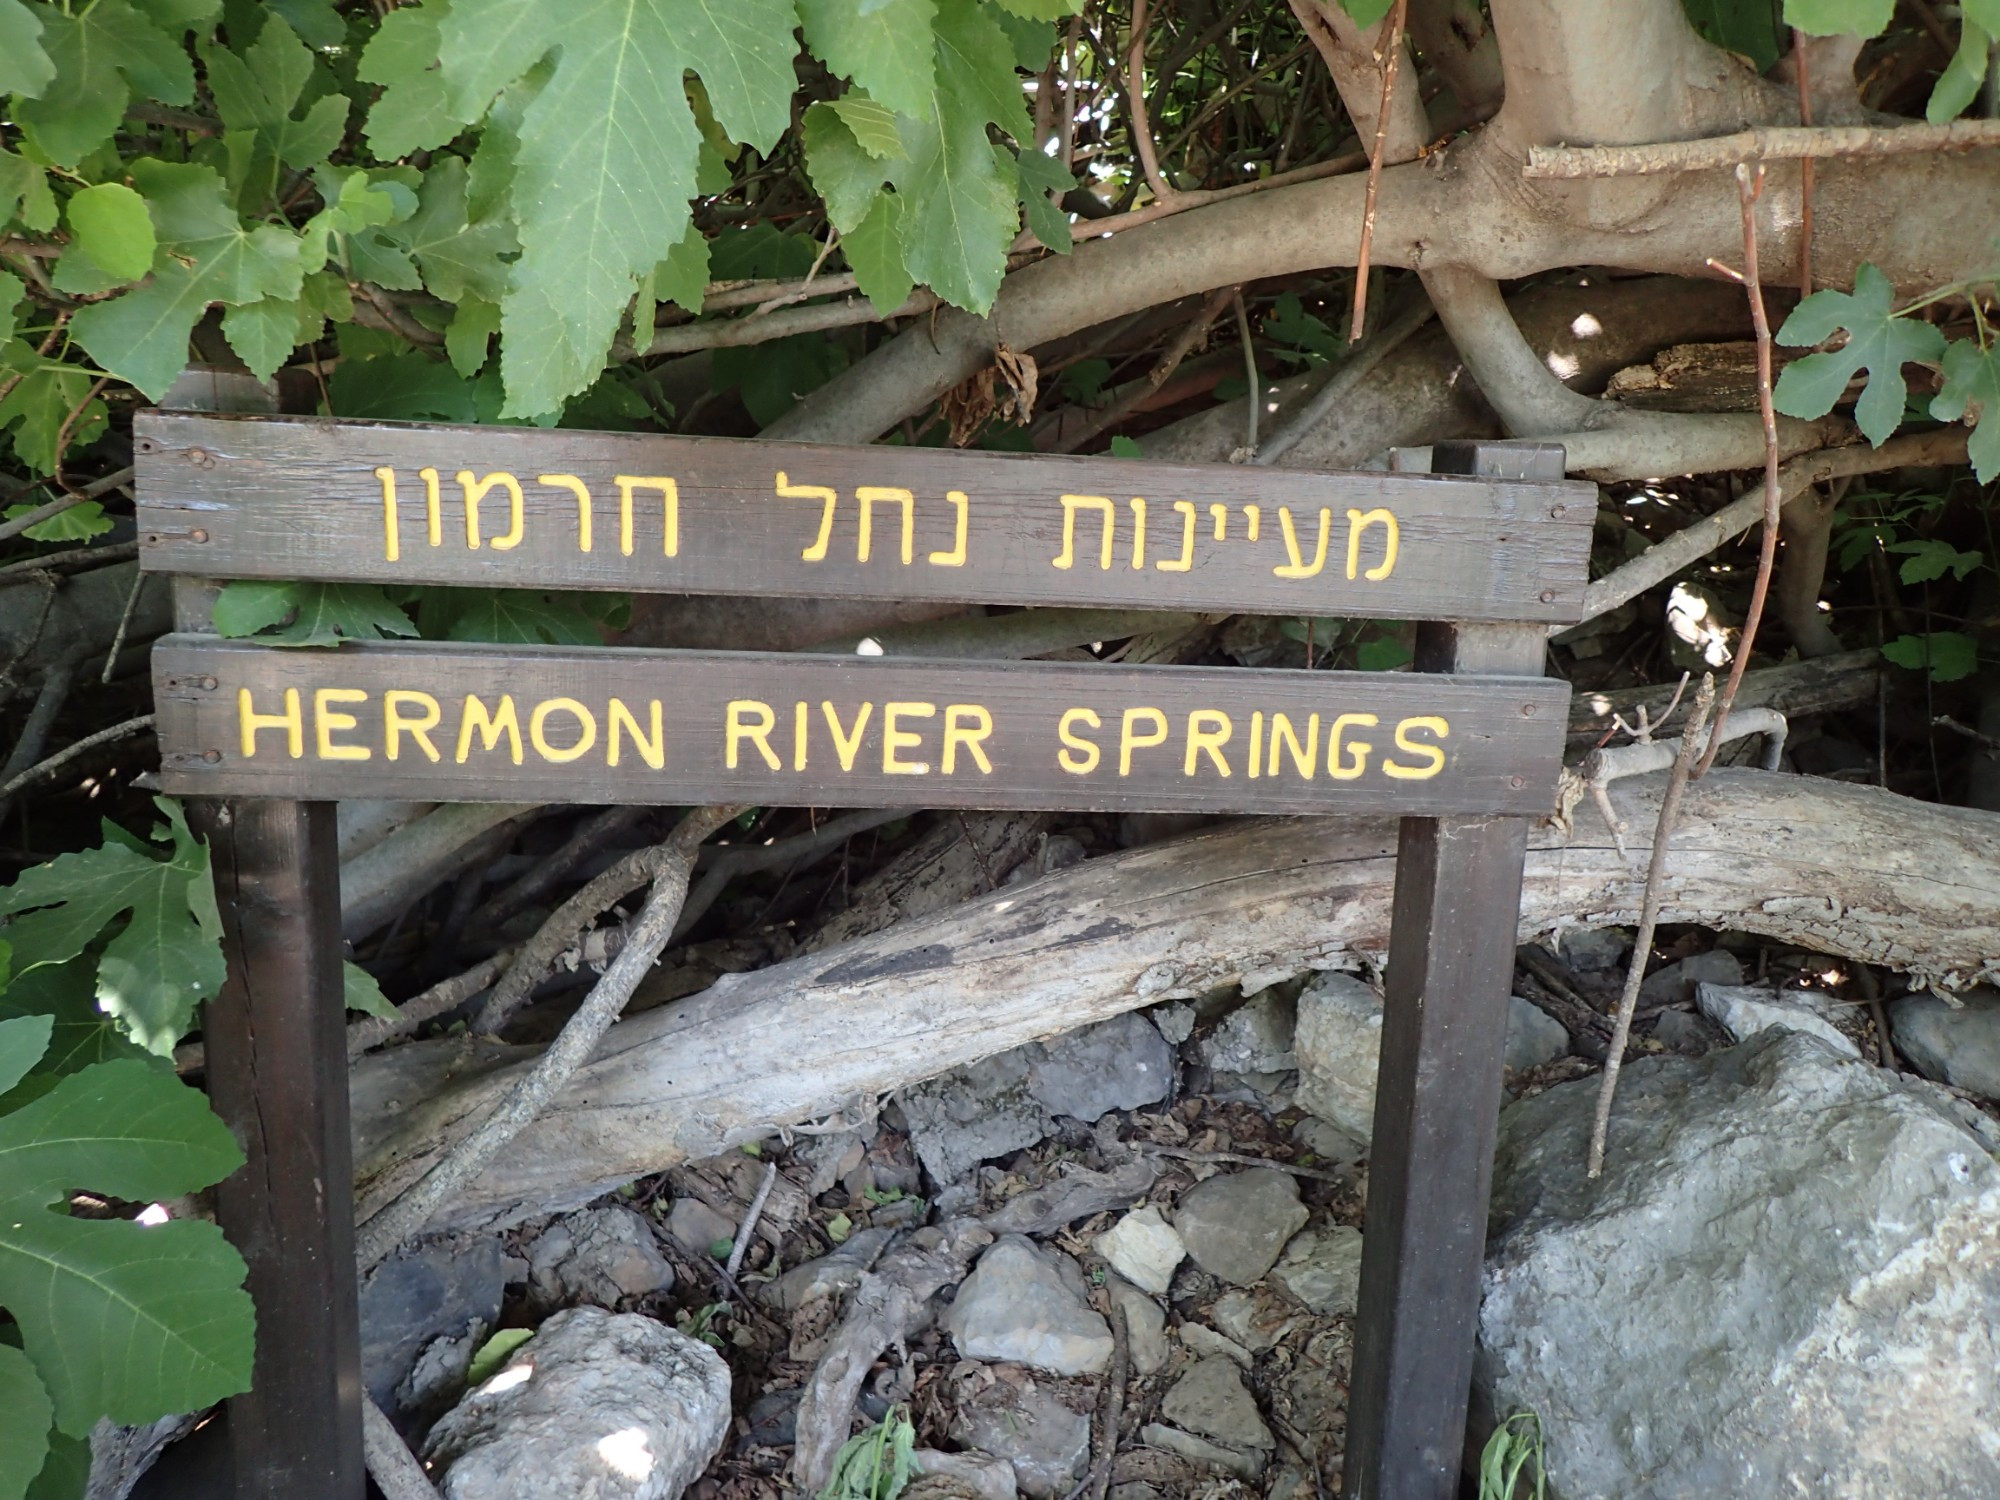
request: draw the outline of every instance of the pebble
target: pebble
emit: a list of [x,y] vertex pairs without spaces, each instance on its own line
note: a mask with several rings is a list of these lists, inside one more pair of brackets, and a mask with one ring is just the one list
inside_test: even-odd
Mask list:
[[1061,1273],[1053,1252],[1043,1250],[1023,1236],[1004,1236],[987,1249],[961,1287],[942,1324],[966,1358],[1012,1361],[1066,1376],[1101,1372],[1108,1364],[1114,1343],[1108,1326]]
[[1623,929],[1615,928],[1592,929],[1570,928],[1562,931],[1556,949],[1563,961],[1580,972],[1602,972],[1621,965],[1631,946],[1631,935]]
[[1031,1383],[992,1404],[961,1405],[954,1419],[951,1433],[961,1444],[1009,1462],[1020,1491],[1034,1500],[1054,1500],[1067,1495],[1087,1469],[1091,1422],[1089,1415],[1071,1409],[1051,1393]]
[[1296,999],[1282,986],[1263,991],[1224,1018],[1214,1032],[1200,1045],[1201,1057],[1212,1069],[1242,1074],[1284,1073],[1297,1067],[1292,1045],[1296,1019]]
[[1230,1359],[1247,1369],[1254,1360],[1251,1352],[1233,1340],[1199,1323],[1183,1322],[1177,1330],[1182,1343],[1197,1359],[1219,1356]]
[[1115,1225],[1096,1239],[1095,1248],[1127,1280],[1151,1294],[1159,1295],[1168,1292],[1174,1272],[1188,1252],[1179,1234],[1161,1216],[1157,1208],[1148,1206],[1129,1212]]
[[1272,1450],[1276,1445],[1272,1433],[1263,1420],[1234,1360],[1213,1355],[1198,1362],[1174,1384],[1162,1401],[1161,1414],[1178,1427],[1239,1449]]
[[1298,1322],[1297,1316],[1268,1297],[1242,1290],[1233,1290],[1218,1298],[1210,1310],[1210,1317],[1223,1334],[1253,1354],[1275,1347]]
[[[1017,1480],[1013,1467],[1007,1460],[978,1453],[947,1453],[920,1448],[913,1451],[912,1460],[916,1474],[930,1478],[954,1481],[977,1500],[1014,1500],[1018,1492]],[[906,1497],[915,1497],[913,1488],[904,1492]]]
[[1175,1225],[1188,1252],[1202,1270],[1239,1286],[1253,1285],[1271,1270],[1289,1239],[1304,1225],[1309,1214],[1299,1199],[1294,1178],[1275,1169],[1257,1168],[1213,1176],[1183,1196],[1176,1211]]
[[1140,1376],[1151,1376],[1164,1367],[1169,1356],[1169,1347],[1165,1332],[1165,1313],[1158,1303],[1137,1288],[1117,1277],[1107,1278],[1106,1290],[1113,1302],[1123,1309],[1126,1318],[1128,1356],[1133,1370]]
[[[423,1354],[442,1339],[450,1341],[440,1356],[483,1334],[498,1323],[505,1293],[506,1275],[499,1239],[486,1236],[434,1241],[401,1252],[382,1263],[362,1284],[359,1301],[364,1384],[371,1397],[391,1416],[404,1411],[399,1389],[412,1378]],[[432,1357],[429,1368],[406,1393],[428,1399],[436,1393],[438,1356]]]
[[737,1227],[735,1223],[696,1198],[682,1197],[675,1201],[669,1213],[666,1225],[668,1233],[690,1255],[700,1258],[711,1258],[713,1247],[723,1241],[733,1241]]
[[1300,1233],[1288,1246],[1282,1259],[1272,1271],[1270,1278],[1315,1313],[1325,1317],[1347,1316],[1356,1310],[1361,1270],[1363,1233],[1344,1224]]

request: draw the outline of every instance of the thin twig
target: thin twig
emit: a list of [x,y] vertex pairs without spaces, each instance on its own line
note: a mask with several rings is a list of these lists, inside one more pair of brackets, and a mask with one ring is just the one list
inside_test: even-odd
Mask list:
[[0,786],[0,800],[9,797],[16,791],[53,772],[91,749],[153,728],[155,715],[146,713],[90,735],[31,767]]
[[53,482],[66,493],[78,496],[79,501],[89,498],[70,484],[64,473],[63,457],[76,424],[85,410],[111,382],[111,376],[103,376],[94,381],[83,397],[69,410],[58,430],[52,449],[54,456]]
[[365,1464],[368,1472],[386,1500],[439,1500],[438,1492],[420,1463],[371,1396],[363,1392],[362,1420]]
[[736,1277],[752,1240],[759,1220],[772,1190],[777,1174],[777,1165],[773,1162],[767,1164],[758,1188],[742,1219],[733,1242],[725,1267],[726,1276],[732,1279]]
[[1643,175],[1732,167],[1746,161],[1917,154],[2000,146],[2000,120],[1962,119],[1942,125],[1902,124],[1892,126],[1758,127],[1723,136],[1653,144],[1622,146],[1531,146],[1522,176],[1533,179],[1572,179]]
[[1740,202],[1745,261],[1743,279],[1749,299],[1756,339],[1759,408],[1765,443],[1765,503],[1757,574],[1728,680],[1715,711],[1716,730],[1694,775],[1696,780],[1706,775],[1722,742],[1725,727],[1750,657],[1766,603],[1775,564],[1782,509],[1782,484],[1773,390],[1773,342],[1760,280],[1755,209],[1765,181],[1765,168],[1739,164],[1736,170]]
[[[15,744],[0,771],[0,777],[12,782],[17,773],[31,766],[40,758],[56,719],[68,697],[84,653],[79,649],[73,649],[52,662],[44,672],[43,681]],[[11,792],[0,792],[0,823],[4,821],[11,807]]]
[[1196,316],[1182,331],[1155,364],[1143,381],[1135,382],[1101,412],[1094,414],[1079,432],[1065,436],[1053,451],[1072,453],[1127,416],[1161,388],[1190,353],[1205,337],[1215,318],[1235,295],[1240,295],[1240,287],[1225,287],[1211,292]]
[[489,986],[508,969],[516,951],[508,947],[459,974],[439,982],[397,1007],[394,1017],[367,1017],[348,1026],[346,1037],[347,1056],[352,1060],[392,1038],[414,1032],[419,1026],[454,1009]]
[[27,559],[0,567],[0,587],[51,579],[57,574],[93,568],[131,559],[137,555],[140,544],[135,540],[100,546],[83,546]]
[[127,466],[88,484],[69,491],[15,519],[0,523],[0,541],[8,540],[86,501],[96,499],[131,482],[135,474],[134,468]]
[[1162,175],[1151,130],[1144,90],[1145,42],[1148,17],[1148,0],[1133,0],[1131,26],[1124,81],[1134,143],[1147,182],[1159,204],[1171,203],[1177,195]]
[[1408,0],[1396,0],[1383,39],[1380,65],[1382,72],[1382,90],[1373,144],[1371,149],[1362,223],[1355,270],[1355,289],[1349,343],[1359,342],[1364,335],[1367,307],[1367,286],[1376,218],[1378,194],[1395,84],[1399,70]]
[[1129,1371],[1129,1325],[1123,1302],[1112,1296],[1109,1300],[1113,1348],[1102,1406],[1099,1447],[1085,1481],[1089,1500],[1105,1500],[1112,1481],[1122,1422]]
[[100,675],[100,685],[109,685],[112,680],[119,655],[122,650],[140,595],[148,576],[143,570],[135,570],[132,584],[128,592],[112,642],[108,650]]
[[472,920],[477,928],[491,930],[523,910],[607,842],[650,813],[651,808],[623,806],[605,809],[582,822],[563,845],[489,900],[475,912]]
[[1246,460],[1254,458],[1258,446],[1260,411],[1263,395],[1260,376],[1255,358],[1253,339],[1240,287],[1232,291],[1235,318],[1242,346],[1248,385],[1246,435],[1243,455]]
[[1987,751],[2000,751],[2000,739],[1966,725],[1947,715],[1936,715],[1930,721],[1933,727],[1942,728],[1968,739]]
[[1662,800],[1656,825],[1639,920],[1623,992],[1616,1011],[1599,1092],[1588,1157],[1588,1176],[1593,1179],[1601,1175],[1612,1103],[1661,906],[1662,887],[1670,843],[1693,762],[1701,747],[1715,693],[1712,674],[1703,674]]
[[742,810],[734,807],[706,807],[689,811],[664,846],[647,902],[628,930],[627,943],[547,1050],[473,1131],[456,1142],[423,1175],[359,1228],[356,1260],[362,1273],[372,1269],[424,1226],[457,1191],[484,1170],[505,1146],[527,1127],[588,1060],[666,944],[685,895],[700,842]]

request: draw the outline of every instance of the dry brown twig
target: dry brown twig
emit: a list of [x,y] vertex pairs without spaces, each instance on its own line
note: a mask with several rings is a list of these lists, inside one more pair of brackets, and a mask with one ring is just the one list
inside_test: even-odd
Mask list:
[[1714,697],[1713,675],[1704,674],[1677,751],[1657,820],[1640,915],[1625,985],[1616,1011],[1599,1092],[1588,1157],[1588,1176],[1593,1179],[1601,1175],[1612,1103],[1661,906],[1661,889],[1670,843],[1694,758],[1701,749]]
[[1147,0],[1134,0],[1125,73],[1125,88],[1134,143],[1146,180],[1159,204],[1171,204],[1178,195],[1165,179],[1158,162],[1156,145],[1153,139],[1144,89],[1144,70],[1148,5]]
[[1378,57],[1382,71],[1382,92],[1369,164],[1362,225],[1355,268],[1355,288],[1349,342],[1358,342],[1364,335],[1367,307],[1367,287],[1386,139],[1401,54],[1408,0],[1395,0]]

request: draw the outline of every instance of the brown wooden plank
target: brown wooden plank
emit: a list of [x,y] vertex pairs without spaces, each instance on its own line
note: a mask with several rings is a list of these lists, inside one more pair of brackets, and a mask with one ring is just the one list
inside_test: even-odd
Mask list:
[[295,1496],[359,1500],[364,1491],[360,1414],[362,1393],[351,1195],[352,1157],[348,1105],[335,818],[330,802],[200,799],[189,803],[190,822],[210,844],[228,970],[223,990],[203,1012],[209,1094],[244,1149],[247,1164],[218,1187],[218,1218],[245,1261],[258,1323],[252,1388],[227,1403],[226,1418],[236,1497]]
[[[1523,818],[1494,816],[1408,817],[1401,822],[1371,1158],[1343,1490],[1353,1500],[1453,1500],[1457,1496],[1479,1303],[1479,1285],[1528,823]],[[1545,636],[1533,626],[1425,625],[1418,630],[1417,670],[1474,682],[1487,675],[1536,673],[1544,665]],[[1432,462],[1461,472],[1503,472],[1539,458],[1526,444],[1438,444]],[[1561,473],[1561,449],[1540,450],[1539,459]]]
[[[1481,810],[1543,813],[1552,807],[1569,689],[1544,679],[1488,682],[1399,674],[808,657],[790,655],[392,643],[305,652],[179,635],[162,639],[153,659],[164,787],[179,794],[618,804],[728,801],[764,804],[1322,813]],[[253,754],[245,754],[244,694],[249,704]],[[1311,776],[1297,763],[1310,746]]]
[[209,576],[736,594],[875,597],[1308,615],[1570,622],[1580,617],[1595,501],[1591,485],[1368,472],[1330,473],[897,447],[812,447],[724,439],[142,412],[135,430],[142,560],[151,569]]

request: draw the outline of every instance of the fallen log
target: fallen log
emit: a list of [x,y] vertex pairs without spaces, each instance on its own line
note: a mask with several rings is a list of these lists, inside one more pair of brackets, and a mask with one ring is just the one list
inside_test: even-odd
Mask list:
[[[1396,829],[1392,820],[1241,821],[1173,843],[1102,858],[822,952],[720,980],[706,992],[619,1023],[565,1093],[436,1222],[460,1226],[500,1224],[575,1206],[634,1178],[829,1114],[967,1062],[1133,1008],[1251,978],[1379,964],[1387,951]],[[2000,815],[1917,802],[1880,790],[1811,778],[1721,769],[1689,789],[1663,894],[1662,920],[1752,932],[1812,950],[1901,969],[1920,981],[1956,989],[2000,975]],[[430,1165],[531,1062],[536,1050],[450,1038],[371,1055],[352,1074],[358,1197],[364,1218]],[[1624,856],[1589,803],[1577,810],[1575,830],[1538,829],[1528,855],[1520,934],[1525,941],[1565,928],[1630,924],[1636,919],[1663,777],[1616,782],[1610,796],[1629,830]]]

